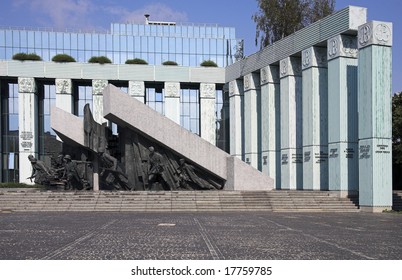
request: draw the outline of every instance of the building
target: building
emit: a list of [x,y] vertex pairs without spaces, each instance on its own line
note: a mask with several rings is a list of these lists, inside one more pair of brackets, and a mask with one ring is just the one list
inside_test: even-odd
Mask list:
[[[91,65],[84,63],[60,64],[52,62],[19,62],[7,60],[0,62],[0,70],[2,98],[2,155],[3,182],[15,177],[22,182],[30,170],[23,170],[27,164],[25,158],[30,152],[46,158],[45,143],[47,112],[52,99],[57,106],[71,113],[79,114],[79,106],[92,99],[94,118],[101,123],[103,119],[101,97],[102,90],[109,82],[125,90],[131,95],[143,101],[213,144],[217,144],[220,135],[225,135],[223,149],[229,150],[231,155],[238,157],[275,180],[276,189],[337,191],[341,195],[358,194],[361,208],[375,211],[390,208],[392,204],[391,108],[392,24],[385,22],[367,22],[367,9],[349,6],[295,33],[252,55],[225,67],[209,68],[190,66],[173,67],[156,65],[138,66],[120,64],[108,65]],[[224,133],[229,125],[229,134]],[[55,91],[53,95],[46,92]]]

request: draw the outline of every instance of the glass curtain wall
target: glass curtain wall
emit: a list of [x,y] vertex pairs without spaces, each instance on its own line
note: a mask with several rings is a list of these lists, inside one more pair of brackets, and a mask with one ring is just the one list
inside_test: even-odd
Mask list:
[[199,85],[181,84],[180,95],[180,122],[181,126],[194,133],[200,136],[200,114]]
[[19,105],[18,81],[3,81],[0,86],[1,94],[1,116],[2,150],[2,182],[19,182]]
[[84,114],[84,105],[88,103],[92,113],[93,111],[93,102],[92,87],[89,82],[88,84],[82,83],[75,83],[74,86],[74,113],[75,115],[83,118]]
[[151,108],[163,115],[165,114],[164,107],[164,88],[162,83],[155,83],[151,84],[146,82],[145,87],[145,103]]
[[52,157],[56,158],[58,154],[62,151],[62,143],[56,139],[56,134],[52,128],[51,130],[50,117],[50,111],[52,106],[55,106],[56,102],[56,93],[55,84],[50,82],[38,82],[39,108],[38,112],[39,132],[39,157],[47,166],[51,166],[51,161]]
[[216,146],[221,149],[229,153],[230,151],[229,142],[230,144],[229,133],[229,95],[224,92],[222,85],[217,85],[216,88],[216,107],[215,105],[216,110],[215,115],[216,113],[215,121],[216,119]]

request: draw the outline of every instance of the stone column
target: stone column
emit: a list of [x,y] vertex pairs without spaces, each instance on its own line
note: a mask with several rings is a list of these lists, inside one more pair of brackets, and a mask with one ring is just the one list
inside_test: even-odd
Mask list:
[[276,188],[280,188],[280,94],[279,71],[279,67],[275,66],[268,66],[260,70],[261,90],[261,150],[262,172],[275,180],[275,184]]
[[165,89],[164,93],[165,105],[165,116],[169,118],[178,124],[180,124],[180,83],[178,82],[165,82],[164,89]]
[[[55,79],[56,91],[56,107],[62,109],[67,112],[72,114],[74,113],[73,109],[74,107],[72,91],[72,80],[70,79]],[[57,140],[61,141],[61,140],[58,135],[57,137],[56,135]]]
[[201,137],[215,146],[216,140],[216,88],[215,84],[200,83],[200,115]]
[[302,189],[302,170],[303,166],[302,143],[302,88],[301,65],[300,59],[295,57],[289,57],[280,61],[280,91],[281,98],[280,102],[281,146],[281,189]]
[[358,190],[358,157],[357,153],[358,137],[357,85],[357,67],[358,63],[357,56],[357,38],[351,36],[339,35],[328,40],[327,45],[328,73],[328,147],[329,157],[328,162],[329,190],[334,191],[339,191],[342,196],[351,195],[356,195]]
[[359,140],[359,202],[361,209],[374,212],[392,208],[392,114],[391,110],[392,82],[392,23],[372,21],[359,27],[358,32],[359,63],[358,68],[358,94],[359,130],[358,134]]
[[38,155],[38,99],[35,78],[18,77],[19,97],[19,170],[20,182],[31,184],[31,182],[27,178],[31,176],[32,172],[31,164],[27,157],[31,154],[37,159]]
[[327,124],[328,106],[328,82],[327,59],[326,48],[310,47],[302,52],[302,86],[303,90],[302,97],[303,156],[303,189],[308,190],[328,190],[328,128]]
[[234,80],[229,83],[229,95],[230,117],[230,154],[239,158],[240,159],[244,160],[244,133],[243,135],[244,127],[244,120],[243,122],[244,114],[244,110],[243,105],[244,101],[243,88],[243,81],[239,80]]
[[244,142],[245,162],[249,164],[255,168],[261,170],[261,161],[259,160],[262,156],[258,153],[262,150],[258,147],[259,143],[259,136],[262,131],[259,131],[258,122],[259,124],[258,117],[260,109],[258,106],[262,103],[257,100],[261,98],[260,93],[260,75],[257,73],[251,73],[244,76]]
[[107,87],[108,83],[108,80],[93,80],[92,83],[93,103],[93,114],[94,120],[100,124],[107,122],[108,122],[103,116],[103,90]]
[[129,88],[128,92],[130,96],[135,98],[143,103],[145,103],[145,83],[142,81],[129,81]]

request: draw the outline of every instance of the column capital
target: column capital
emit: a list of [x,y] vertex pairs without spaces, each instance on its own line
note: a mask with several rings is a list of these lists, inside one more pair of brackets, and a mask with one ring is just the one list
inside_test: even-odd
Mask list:
[[392,46],[392,23],[387,22],[372,21],[358,27],[358,48],[361,49],[368,46],[373,45]]
[[144,97],[145,95],[145,83],[142,81],[129,81],[129,88],[128,92],[130,96],[135,97]]
[[334,59],[340,57],[357,58],[358,54],[357,43],[357,37],[354,36],[338,35],[327,41],[327,59],[329,60]]
[[300,58],[294,57],[287,57],[287,58],[280,60],[280,78],[283,78],[289,76],[301,76],[301,63]]
[[279,71],[279,67],[270,65],[265,67],[260,70],[260,77],[261,85],[269,83],[278,83],[280,82]]
[[200,86],[200,98],[207,98],[212,99],[216,98],[216,85],[213,83],[201,83]]
[[325,48],[317,47],[312,46],[302,51],[302,70],[304,70],[312,67],[327,68],[327,55],[326,50]]
[[165,97],[181,98],[180,97],[180,83],[178,82],[165,82],[164,86],[165,88]]
[[107,87],[108,83],[108,80],[92,80],[92,91],[93,95],[102,95],[103,90]]
[[36,85],[35,80],[34,78],[26,77],[18,77],[18,89],[20,93],[35,93],[36,91]]
[[253,90],[257,89],[260,85],[260,75],[257,73],[251,73],[247,74],[243,77],[244,81],[243,86],[244,84],[244,91]]
[[71,95],[72,93],[72,80],[70,79],[55,79],[56,91],[57,94],[66,94]]
[[244,81],[240,80],[229,81],[229,97],[231,97],[237,95],[243,95],[243,82]]

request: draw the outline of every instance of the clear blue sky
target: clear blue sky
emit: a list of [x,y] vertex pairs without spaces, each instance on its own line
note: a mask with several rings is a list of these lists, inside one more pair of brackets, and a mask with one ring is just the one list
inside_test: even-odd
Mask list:
[[[120,1],[107,0],[0,0],[0,27],[49,27],[92,30],[110,30],[110,22],[144,22],[144,13],[151,14],[151,20],[159,20],[198,23],[214,23],[224,26],[235,26],[237,37],[245,39],[245,54],[250,55],[258,50],[254,43],[255,35],[255,24],[250,17],[258,11],[256,0],[204,0],[200,1],[178,0],[160,1],[144,0],[126,0]],[[368,8],[368,20],[388,21],[393,23],[393,92],[402,92],[402,51],[402,21],[400,5],[401,0],[366,0],[336,0],[336,11],[350,5]]]

